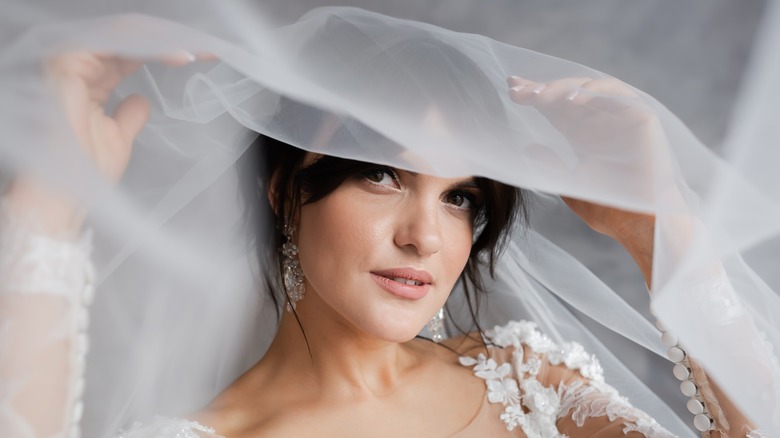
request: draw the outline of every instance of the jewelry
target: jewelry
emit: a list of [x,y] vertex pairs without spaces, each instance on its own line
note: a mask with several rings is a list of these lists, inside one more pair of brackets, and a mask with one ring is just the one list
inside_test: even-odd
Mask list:
[[288,300],[287,305],[287,310],[291,312],[296,309],[296,303],[302,299],[305,291],[304,280],[304,274],[302,270],[297,256],[299,251],[298,247],[292,241],[295,231],[295,227],[285,224],[283,228],[283,233],[287,240],[282,246],[281,251],[283,255],[282,270],[283,283]]
[[440,308],[432,318],[426,325],[427,328],[431,335],[431,339],[435,342],[438,343],[444,340],[446,336],[444,325],[444,308]]

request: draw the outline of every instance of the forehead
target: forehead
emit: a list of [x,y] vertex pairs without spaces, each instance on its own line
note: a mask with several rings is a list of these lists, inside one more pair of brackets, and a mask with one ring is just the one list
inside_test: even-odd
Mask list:
[[[387,164],[400,169],[414,169],[414,173],[424,174],[432,176],[440,173],[441,169],[449,168],[446,162],[457,160],[456,156],[448,156],[439,152],[433,157],[424,153],[426,149],[434,149],[440,151],[447,150],[446,145],[453,145],[458,143],[457,139],[453,134],[452,121],[448,119],[439,105],[428,105],[417,126],[423,129],[418,130],[419,137],[411,142],[419,143],[419,147],[413,147],[403,146],[399,143],[385,138],[386,141],[377,141],[375,147],[383,149],[377,151],[378,164]],[[327,149],[322,146],[338,140],[334,138],[339,130],[344,125],[344,121],[336,117],[330,118],[326,117],[317,132],[313,144],[320,150]],[[306,152],[301,167],[306,167],[312,164],[322,157],[329,154],[317,152]],[[455,177],[445,179],[474,179],[466,173],[459,175],[456,172]],[[396,146],[391,154],[387,155],[387,140]],[[462,163],[457,163],[453,168],[463,168]],[[365,162],[374,163],[372,159],[359,159]],[[371,141],[371,137],[362,139],[365,143]],[[360,147],[367,149],[374,144]],[[384,138],[380,133],[375,134]]]

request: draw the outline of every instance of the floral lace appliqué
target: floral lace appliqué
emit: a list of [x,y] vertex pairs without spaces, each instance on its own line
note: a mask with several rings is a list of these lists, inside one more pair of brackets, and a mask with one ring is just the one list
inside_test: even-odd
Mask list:
[[[519,427],[529,438],[566,438],[557,428],[557,421],[569,415],[579,427],[583,426],[587,418],[605,416],[611,421],[623,421],[623,433],[635,431],[647,437],[665,438],[674,436],[643,412],[635,408],[613,388],[604,382],[603,370],[595,357],[587,353],[581,345],[573,342],[557,344],[537,330],[535,324],[525,321],[515,321],[503,326],[497,326],[487,334],[497,346],[512,349],[512,363],[499,364],[493,359],[480,353],[476,358],[465,356],[460,358],[461,365],[473,367],[476,376],[486,380],[488,402],[504,404],[504,411],[499,415],[509,431]],[[567,384],[562,382],[557,386],[545,386],[536,378],[545,362],[554,365],[563,365],[577,372],[588,380],[577,380]],[[525,357],[523,346],[529,347],[531,353]]]
[[122,431],[113,438],[224,438],[215,433],[214,429],[189,420],[157,417],[154,421],[146,425],[139,423],[134,424],[129,430]]

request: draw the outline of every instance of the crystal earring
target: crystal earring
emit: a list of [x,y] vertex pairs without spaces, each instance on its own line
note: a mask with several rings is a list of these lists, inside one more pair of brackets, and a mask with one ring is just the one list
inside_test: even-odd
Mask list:
[[292,239],[295,232],[295,227],[285,224],[283,228],[283,233],[287,240],[282,246],[281,251],[283,255],[282,268],[283,284],[288,297],[287,310],[291,312],[296,309],[296,302],[301,300],[304,295],[304,275],[297,256],[299,251],[298,247],[293,243]]
[[435,342],[438,343],[444,340],[446,336],[445,332],[444,323],[445,316],[444,315],[444,308],[440,308],[430,321],[426,325],[427,328],[431,335],[431,339]]

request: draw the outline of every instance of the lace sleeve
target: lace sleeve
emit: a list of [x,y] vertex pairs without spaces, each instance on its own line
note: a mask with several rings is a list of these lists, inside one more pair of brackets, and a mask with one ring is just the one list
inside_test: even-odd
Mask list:
[[137,423],[130,429],[126,431],[122,431],[114,438],[225,438],[220,435],[217,435],[214,429],[189,420],[158,417],[151,423],[144,425]]
[[508,385],[518,389],[516,397],[504,397],[508,402],[501,418],[510,430],[519,426],[530,437],[559,437],[566,436],[611,437],[621,435],[660,438],[675,437],[644,412],[634,407],[612,387],[605,383],[602,369],[597,359],[586,352],[582,346],[573,342],[557,344],[537,330],[535,324],[523,321],[496,328],[489,333],[493,342],[502,347],[505,354],[511,355],[509,362],[495,368],[505,370],[493,374],[503,380],[499,384],[488,382],[488,394],[507,388],[507,377],[512,370],[514,384]]
[[92,296],[94,271],[90,262],[91,240],[88,234],[79,239],[55,238],[36,233],[29,223],[11,217],[0,204],[0,436],[7,437],[67,436],[76,437],[80,436],[79,425],[83,407],[80,401],[84,388],[83,373],[87,346],[86,328],[88,323],[87,306]]

